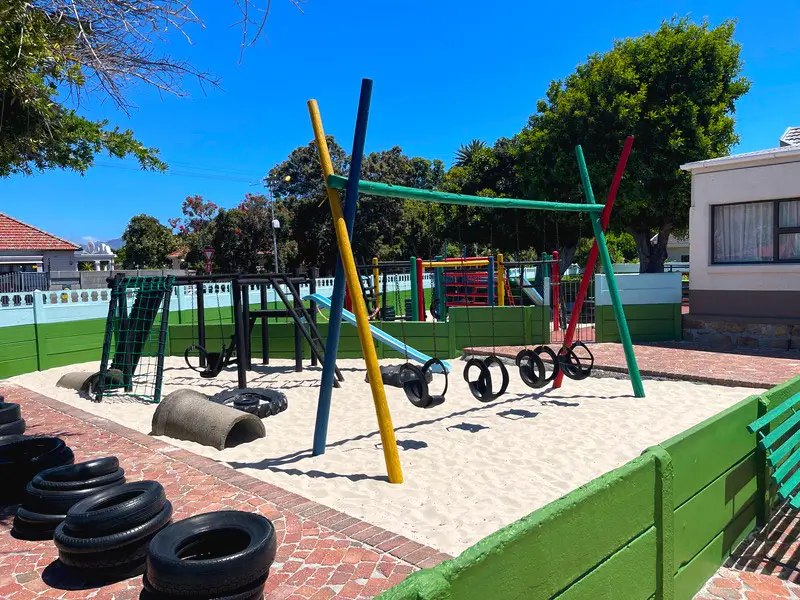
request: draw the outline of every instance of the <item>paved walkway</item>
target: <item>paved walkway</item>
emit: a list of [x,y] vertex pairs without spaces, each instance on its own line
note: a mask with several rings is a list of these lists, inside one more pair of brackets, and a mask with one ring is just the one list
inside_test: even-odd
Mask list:
[[[683,342],[664,342],[648,344],[635,344],[635,351],[640,371],[643,376],[661,377],[729,386],[737,386],[768,389],[800,373],[800,351],[779,351],[755,350],[747,354],[730,351],[712,351],[703,347]],[[614,343],[602,343],[589,346],[595,357],[595,367],[603,370],[628,373],[622,345]],[[514,359],[522,346],[497,346],[495,354]],[[487,354],[491,352],[491,347],[464,348],[464,353]]]
[[[405,538],[236,471],[214,461],[191,453],[21,387],[0,386],[7,401],[21,404],[30,435],[54,435],[62,437],[75,452],[76,462],[116,454],[125,470],[128,481],[154,479],[162,483],[174,507],[175,521],[199,513],[225,509],[245,510],[262,514],[273,521],[278,537],[278,552],[266,586],[266,600],[325,600],[333,598],[358,599],[370,598],[395,585],[416,569],[433,566],[450,556]],[[98,589],[67,577],[57,558],[57,551],[51,541],[31,542],[14,539],[10,534],[15,507],[0,509],[0,598],[17,600],[56,599],[130,600],[139,597],[141,576]]]
[[800,512],[784,508],[776,513],[766,527],[749,537],[739,546],[723,568],[707,582],[703,589],[695,596],[695,600],[755,600],[800,599],[800,568],[797,563],[800,558]]

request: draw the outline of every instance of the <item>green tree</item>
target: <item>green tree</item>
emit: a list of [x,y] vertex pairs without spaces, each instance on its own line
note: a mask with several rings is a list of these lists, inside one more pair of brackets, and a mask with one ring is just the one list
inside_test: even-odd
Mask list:
[[476,154],[487,148],[486,143],[479,139],[474,139],[466,144],[461,144],[455,155],[455,166],[461,166],[468,165],[473,161]]
[[[29,174],[47,169],[60,168],[84,172],[92,165],[96,156],[105,153],[115,158],[134,157],[143,169],[160,171],[166,168],[156,149],[147,147],[135,139],[132,131],[109,125],[106,120],[91,120],[79,115],[70,101],[90,95],[109,101],[125,112],[133,106],[128,94],[131,85],[144,83],[162,93],[184,95],[183,82],[186,76],[215,86],[217,82],[213,77],[185,62],[175,60],[159,51],[172,32],[186,34],[186,29],[202,23],[188,2],[176,0],[149,0],[145,2],[131,2],[127,0],[4,0],[0,5],[0,178],[17,173]],[[258,39],[269,13],[269,2],[261,9],[251,0],[234,0],[241,13],[242,48]]]
[[178,245],[187,248],[186,263],[189,267],[201,270],[205,268],[205,257],[202,250],[212,245],[213,235],[213,226],[214,218],[220,209],[214,202],[205,200],[199,195],[185,197],[181,207],[182,217],[168,219],[170,226],[176,234]]
[[160,223],[156,218],[145,214],[132,217],[123,234],[122,238],[125,244],[124,249],[124,268],[159,269],[164,268],[168,263],[167,255],[174,251],[176,247],[176,240],[169,228]]
[[[669,233],[688,227],[690,199],[690,177],[679,168],[683,163],[726,155],[738,140],[734,130],[734,103],[748,91],[750,84],[741,74],[740,45],[734,41],[735,22],[727,21],[713,28],[705,21],[698,25],[684,18],[664,22],[657,31],[635,38],[616,41],[610,52],[592,55],[563,81],[553,81],[519,138],[518,171],[527,194],[551,200],[579,202],[584,201],[573,147],[583,145],[597,201],[603,201],[625,137],[631,133],[636,139],[623,182],[617,197],[610,226],[614,231],[627,231],[634,236],[642,272],[662,271]],[[655,245],[649,241],[656,233],[659,239]]]
[[95,265],[91,262],[82,261],[78,263],[78,271],[85,272],[93,271],[95,270],[94,266]]

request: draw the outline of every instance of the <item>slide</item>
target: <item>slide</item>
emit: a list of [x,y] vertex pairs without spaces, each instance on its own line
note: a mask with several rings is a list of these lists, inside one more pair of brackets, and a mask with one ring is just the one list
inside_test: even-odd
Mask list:
[[539,292],[533,287],[529,287],[532,285],[526,277],[521,273],[522,283],[523,287],[522,288],[523,293],[531,300],[534,305],[539,306],[543,305],[543,299]]
[[[373,337],[378,341],[385,344],[394,350],[413,360],[422,364],[428,361],[431,357],[408,346],[401,341],[394,337],[371,325],[369,326]],[[330,299],[319,294],[306,295],[303,300],[312,300],[321,306],[330,309],[331,305]],[[343,310],[343,320],[352,325],[356,325],[355,315],[351,311]],[[446,361],[442,361],[447,371],[451,372],[451,365]],[[431,370],[438,373],[441,369],[438,365],[434,365]]]

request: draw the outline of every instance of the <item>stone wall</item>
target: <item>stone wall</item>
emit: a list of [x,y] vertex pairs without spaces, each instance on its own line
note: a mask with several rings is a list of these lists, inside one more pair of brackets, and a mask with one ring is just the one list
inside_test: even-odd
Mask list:
[[686,314],[683,318],[683,340],[719,349],[739,347],[744,347],[778,349],[800,349],[800,322],[793,324],[739,323],[707,319]]

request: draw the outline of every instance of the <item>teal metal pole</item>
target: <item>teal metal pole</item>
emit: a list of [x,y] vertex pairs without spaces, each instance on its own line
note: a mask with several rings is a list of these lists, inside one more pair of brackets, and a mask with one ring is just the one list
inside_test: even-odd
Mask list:
[[[437,266],[434,270],[434,292],[435,296],[438,301],[439,315],[439,321],[446,321],[446,304],[443,291],[444,290],[443,281],[443,269]],[[443,260],[442,255],[434,256],[434,260],[438,262]]]
[[487,306],[495,306],[495,281],[494,256],[490,254],[488,258],[489,263],[487,266]]
[[[597,243],[600,258],[604,268],[610,296],[621,340],[635,397],[645,397],[645,393],[633,347],[617,284],[613,270],[613,265],[608,250],[600,215],[592,212],[590,219]],[[583,188],[588,204],[596,204],[589,176],[581,146],[579,144],[575,149]]]
[[410,257],[410,283],[412,315],[412,321],[419,321],[419,302],[417,284],[417,262],[416,257]]

